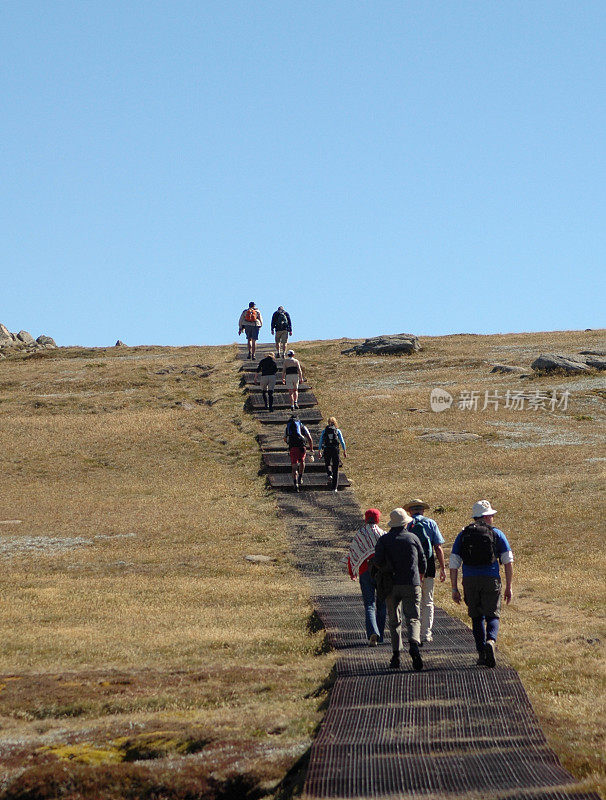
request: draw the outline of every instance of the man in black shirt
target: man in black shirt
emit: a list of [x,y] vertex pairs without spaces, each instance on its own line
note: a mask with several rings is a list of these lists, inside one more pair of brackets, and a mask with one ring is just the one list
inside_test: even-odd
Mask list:
[[261,376],[260,381],[265,408],[273,412],[273,398],[278,368],[274,355],[271,351],[267,356],[260,361],[257,367],[254,382],[255,385],[259,384],[259,376]]
[[406,531],[405,526],[412,520],[402,507],[392,510],[390,517],[390,531],[377,541],[375,552],[375,563],[378,568],[393,573],[393,587],[391,592],[386,598],[393,654],[389,667],[396,669],[400,667],[400,654],[403,648],[402,635],[402,613],[405,618],[408,631],[409,651],[415,671],[421,671],[424,665],[419,651],[420,639],[420,620],[421,580],[426,571],[427,563],[423,549],[417,536]]
[[285,355],[289,335],[292,335],[292,327],[290,315],[285,310],[283,306],[279,306],[277,310],[273,313],[271,321],[271,331],[275,336],[275,340],[278,358]]

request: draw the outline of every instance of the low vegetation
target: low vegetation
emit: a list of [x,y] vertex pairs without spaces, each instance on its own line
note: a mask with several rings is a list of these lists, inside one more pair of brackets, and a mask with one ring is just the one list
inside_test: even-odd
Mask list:
[[[323,632],[312,623],[308,587],[293,568],[284,525],[260,475],[255,421],[244,413],[234,347],[194,348],[63,349],[0,361],[0,425],[5,465],[0,517],[1,596],[0,635],[0,800],[163,798],[170,800],[288,796],[291,779],[283,780],[305,754],[325,705],[334,655],[323,648]],[[604,790],[604,572],[606,567],[600,522],[603,505],[605,393],[601,376],[520,378],[518,374],[489,374],[493,362],[527,367],[539,352],[604,349],[603,332],[422,338],[423,350],[408,357],[341,357],[346,341],[301,343],[296,348],[326,415],[335,412],[348,441],[347,471],[361,504],[388,511],[414,495],[426,498],[449,544],[466,521],[473,500],[488,497],[516,553],[514,603],[505,612],[499,647],[520,673],[547,736],[566,767],[589,787]],[[548,393],[570,391],[567,408],[482,408],[487,392]],[[453,395],[453,406],[440,414],[430,411],[429,394],[437,386]],[[437,603],[464,619],[445,588],[437,588]],[[463,392],[479,392],[477,412],[457,407]],[[443,432],[476,434],[456,442],[418,437]],[[246,554],[268,554],[271,563],[250,564]]]

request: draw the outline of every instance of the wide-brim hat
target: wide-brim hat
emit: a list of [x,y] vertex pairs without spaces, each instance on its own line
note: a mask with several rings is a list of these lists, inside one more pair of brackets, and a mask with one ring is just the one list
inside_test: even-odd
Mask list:
[[291,349],[287,351],[287,356],[294,356],[295,352],[295,351]]
[[491,503],[487,500],[480,500],[473,505],[472,512],[472,517],[475,519],[479,518],[483,516],[493,515],[498,512],[492,508]]
[[406,525],[412,521],[412,519],[404,508],[397,508],[391,511],[390,515],[389,528],[402,527]]
[[416,498],[407,503],[403,508],[408,512],[410,512],[410,509],[414,507],[421,507],[425,510],[431,507],[421,499]]

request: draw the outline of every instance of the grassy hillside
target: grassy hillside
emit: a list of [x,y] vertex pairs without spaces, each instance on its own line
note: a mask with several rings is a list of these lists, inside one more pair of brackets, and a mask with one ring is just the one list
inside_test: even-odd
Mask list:
[[[604,331],[491,336],[464,335],[421,339],[422,351],[410,357],[339,356],[347,342],[308,343],[296,349],[315,387],[325,414],[335,413],[348,444],[347,471],[363,506],[377,506],[385,513],[418,495],[428,502],[449,546],[468,520],[473,501],[488,497],[499,512],[494,522],[506,532],[515,554],[514,602],[504,610],[499,645],[521,676],[549,740],[567,768],[606,794],[605,765],[605,645],[606,637],[604,511],[606,448],[606,376],[520,378],[518,374],[489,374],[494,363],[528,367],[540,352],[578,352],[585,349],[606,349]],[[568,409],[530,408],[506,410],[503,404],[507,391],[550,395],[554,388],[559,402],[568,389]],[[430,391],[440,386],[454,397],[451,409],[437,414],[430,410]],[[451,602],[449,581],[436,589],[436,602],[467,622],[466,611]],[[461,410],[458,405],[463,392],[478,391],[478,410]],[[440,432],[476,434],[461,442],[431,441]],[[497,409],[491,402],[483,412],[486,394],[503,397]]]
[[[333,657],[322,653],[322,634],[307,629],[311,613],[307,588],[291,566],[284,528],[260,477],[254,422],[243,413],[234,347],[215,348],[51,351],[35,358],[0,361],[0,437],[5,466],[0,506],[1,612],[0,617],[0,797],[55,797],[54,785],[73,788],[69,797],[168,797],[213,796],[235,782],[239,797],[276,783],[307,748],[317,721]],[[262,553],[276,559],[271,564],[248,564],[245,555]]]
[[[0,516],[1,595],[0,708],[0,798],[54,798],[54,785],[71,786],[69,797],[190,797],[194,787],[210,799],[227,790],[239,797],[256,796],[259,785],[270,790],[305,751],[320,716],[333,656],[324,652],[321,635],[310,622],[309,590],[291,566],[285,529],[259,471],[255,421],[243,414],[234,347],[208,348],[66,349],[0,361],[0,435],[5,464]],[[527,366],[538,352],[606,348],[603,332],[461,336],[423,339],[423,351],[411,357],[341,357],[342,342],[304,342],[296,347],[324,412],[336,414],[348,441],[347,469],[362,505],[376,505],[385,513],[416,494],[427,499],[449,545],[467,520],[472,502],[484,496],[491,500],[516,553],[514,603],[504,612],[500,648],[519,670],[548,737],[567,767],[591,786],[604,786],[604,587],[605,555],[600,524],[603,506],[605,393],[604,377],[520,379],[518,375],[489,375],[494,361]],[[508,391],[571,391],[567,410],[483,408],[485,392]],[[438,385],[454,396],[452,409],[439,414],[429,411],[429,392]],[[456,407],[461,391],[480,392],[477,412]],[[426,435],[446,431],[478,435],[459,442],[433,441]],[[437,587],[437,602],[461,617],[446,587]],[[252,552],[274,557],[269,565],[252,565],[243,558]]]

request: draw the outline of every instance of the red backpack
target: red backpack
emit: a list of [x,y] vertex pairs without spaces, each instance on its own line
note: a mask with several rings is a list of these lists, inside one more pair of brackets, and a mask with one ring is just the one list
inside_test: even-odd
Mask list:
[[253,307],[251,307],[246,310],[244,317],[245,321],[249,323],[255,323],[259,317],[259,313],[257,309]]

